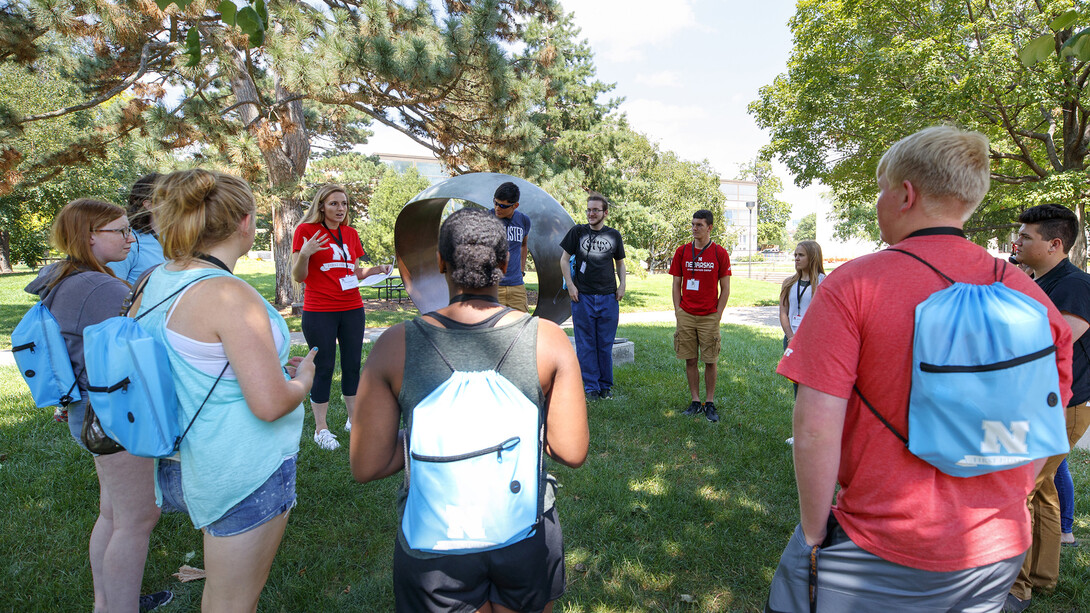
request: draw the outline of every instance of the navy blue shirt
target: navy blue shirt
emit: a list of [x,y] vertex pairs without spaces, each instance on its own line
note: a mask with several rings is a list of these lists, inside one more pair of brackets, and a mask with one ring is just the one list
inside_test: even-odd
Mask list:
[[510,219],[498,218],[505,226],[508,244],[508,265],[506,274],[499,285],[504,286],[515,286],[523,284],[522,259],[522,250],[531,228],[531,222],[529,217],[516,210]]
[[[1035,281],[1062,313],[1069,313],[1090,322],[1090,275],[1078,268],[1065,258],[1051,270]],[[1073,406],[1087,402],[1090,398],[1090,335],[1089,331],[1074,341],[1072,361],[1072,397],[1068,406]]]

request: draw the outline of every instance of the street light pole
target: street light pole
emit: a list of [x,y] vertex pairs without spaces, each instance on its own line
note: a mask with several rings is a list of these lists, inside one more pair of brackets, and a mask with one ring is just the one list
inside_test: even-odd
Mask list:
[[754,254],[755,238],[753,235],[753,213],[757,202],[751,201],[746,202],[746,206],[749,211],[749,233],[747,236],[747,243],[750,248],[750,254],[748,268],[748,278],[752,278],[752,265]]

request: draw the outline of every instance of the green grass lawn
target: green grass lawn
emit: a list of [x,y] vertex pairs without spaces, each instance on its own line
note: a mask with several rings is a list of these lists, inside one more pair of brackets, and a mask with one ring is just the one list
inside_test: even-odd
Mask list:
[[[34,278],[35,273],[24,272],[0,275],[0,350],[11,349],[10,334],[21,317],[36,301],[35,297],[25,293],[22,288]],[[671,276],[662,274],[640,277],[629,275],[626,281],[626,294],[620,305],[621,312],[672,311]],[[728,306],[775,306],[778,302],[779,284],[736,277],[731,281],[731,293]],[[245,258],[238,261],[235,273],[252,285],[267,299],[272,299],[275,289],[275,277],[273,263]],[[380,310],[370,303],[367,308],[367,327],[387,327],[416,316],[418,312],[406,295],[402,303],[390,301]],[[291,331],[301,331],[300,317],[284,314]],[[528,290],[538,291],[537,274],[529,271],[526,277]],[[375,298],[375,290],[364,288],[363,298]]]
[[[790,434],[791,386],[772,372],[782,349],[777,331],[725,325],[717,402],[722,421],[716,425],[677,414],[688,400],[681,366],[672,352],[670,324],[622,326],[618,334],[636,341],[636,363],[616,367],[616,400],[591,403],[591,447],[587,463],[578,470],[552,465],[561,484],[558,505],[566,546],[568,588],[555,610],[568,613],[760,611],[780,553],[798,518],[790,447],[783,443]],[[91,459],[70,440],[65,427],[52,421],[49,410],[35,409],[14,367],[0,367],[0,564],[0,611],[90,611],[91,579],[86,557],[88,535],[95,519],[98,489]],[[394,497],[401,475],[363,486],[351,480],[346,446],[334,452],[319,451],[310,439],[314,421],[307,415],[298,466],[298,504],[291,517],[258,609],[263,612],[392,611],[391,564],[395,530]],[[153,533],[143,591],[170,589],[178,595],[163,613],[198,610],[202,582],[182,584],[171,576],[183,563],[203,568],[200,535],[184,516],[165,515]],[[1060,586],[1054,594],[1035,597],[1034,611],[1082,611],[1090,600],[1090,547],[1063,549]],[[1076,534],[1090,541],[1090,454],[1077,449],[1070,462],[1077,488]],[[331,421],[343,442],[343,409],[335,382]]]

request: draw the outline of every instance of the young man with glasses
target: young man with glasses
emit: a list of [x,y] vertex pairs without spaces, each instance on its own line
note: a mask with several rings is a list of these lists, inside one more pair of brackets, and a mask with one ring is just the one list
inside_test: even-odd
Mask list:
[[[680,246],[675,253],[669,271],[673,278],[672,296],[677,323],[674,339],[675,350],[678,358],[685,360],[687,381],[691,395],[691,404],[682,413],[687,416],[703,414],[708,421],[714,423],[719,421],[714,401],[717,372],[717,362],[721,345],[720,324],[730,292],[731,265],[727,250],[711,241],[711,230],[714,217],[710,210],[702,209],[694,213],[691,225],[693,240]],[[705,403],[700,403],[698,361],[704,361]]]
[[528,313],[527,295],[524,281],[524,275],[528,252],[528,237],[532,223],[528,216],[518,211],[520,190],[513,182],[505,182],[498,187],[494,195],[494,214],[505,226],[508,249],[508,264],[507,271],[499,286],[498,298],[501,304]]
[[624,261],[625,255],[622,237],[618,231],[604,225],[608,210],[608,202],[600,194],[590,194],[587,203],[587,224],[572,227],[560,244],[563,250],[560,265],[572,304],[572,318],[575,335],[576,352],[582,373],[584,389],[588,399],[613,399],[612,349],[616,335],[619,313],[619,302],[624,296],[626,271]]

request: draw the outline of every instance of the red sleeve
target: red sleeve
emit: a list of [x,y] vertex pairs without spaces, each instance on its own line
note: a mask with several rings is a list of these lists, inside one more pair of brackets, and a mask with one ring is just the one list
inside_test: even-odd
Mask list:
[[299,252],[305,239],[311,237],[308,226],[311,224],[300,224],[294,231],[292,245],[292,252]]
[[721,278],[725,276],[732,276],[730,258],[726,249],[720,247],[721,255],[719,265],[720,274],[719,277]]
[[796,382],[840,398],[849,398],[856,380],[861,350],[861,336],[853,308],[842,296],[852,288],[835,283],[848,275],[840,275],[836,278],[828,278],[821,285],[821,291],[816,294],[797,332],[792,339],[777,368],[778,373]]
[[682,262],[683,261],[685,245],[681,245],[675,252],[670,267],[669,272],[672,276],[683,277]]

